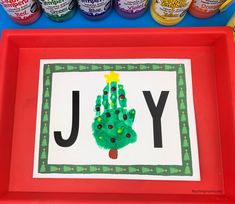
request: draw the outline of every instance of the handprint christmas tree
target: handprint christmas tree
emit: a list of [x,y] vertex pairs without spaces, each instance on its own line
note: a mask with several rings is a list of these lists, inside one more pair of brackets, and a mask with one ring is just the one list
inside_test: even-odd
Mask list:
[[[93,133],[95,139],[98,146],[105,149],[109,150],[109,157],[113,159],[117,159],[118,155],[118,150],[130,144],[135,142],[137,138],[137,134],[132,127],[135,117],[136,111],[133,109],[127,111],[127,101],[125,92],[123,84],[119,84],[119,74],[112,71],[107,75],[105,75],[106,81],[106,85],[103,90],[103,96],[99,95],[97,96],[95,108],[96,116],[92,125]],[[103,110],[100,109],[103,104]]]

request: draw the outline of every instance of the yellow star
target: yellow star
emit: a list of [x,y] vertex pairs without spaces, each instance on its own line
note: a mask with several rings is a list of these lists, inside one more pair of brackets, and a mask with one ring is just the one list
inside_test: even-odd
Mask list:
[[119,82],[119,74],[118,74],[113,71],[111,71],[110,74],[104,75],[104,76],[106,79],[106,83],[108,84],[112,82]]

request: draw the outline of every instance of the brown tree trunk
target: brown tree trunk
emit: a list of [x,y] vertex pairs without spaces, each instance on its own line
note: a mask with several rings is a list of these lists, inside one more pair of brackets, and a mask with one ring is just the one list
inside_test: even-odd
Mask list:
[[109,157],[112,159],[117,159],[118,157],[118,150],[116,149],[110,149],[109,153]]

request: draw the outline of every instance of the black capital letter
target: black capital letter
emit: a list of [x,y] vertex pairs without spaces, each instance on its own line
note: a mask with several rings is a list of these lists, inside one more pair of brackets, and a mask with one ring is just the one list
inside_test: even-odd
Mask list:
[[154,148],[162,148],[162,136],[161,119],[162,115],[166,102],[169,92],[170,91],[162,91],[160,97],[158,101],[157,107],[156,107],[150,91],[143,91],[144,96],[149,109],[152,117],[153,119],[153,124],[154,142]]
[[72,127],[70,135],[71,136],[67,139],[66,140],[62,138],[62,136],[61,131],[54,131],[54,137],[57,144],[62,147],[67,147],[72,146],[75,142],[77,138],[78,134],[79,126],[79,91],[73,91],[72,102]]

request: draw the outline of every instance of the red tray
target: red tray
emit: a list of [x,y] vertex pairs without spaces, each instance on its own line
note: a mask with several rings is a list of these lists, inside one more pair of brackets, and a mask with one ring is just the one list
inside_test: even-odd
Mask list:
[[[235,66],[234,59],[235,55],[232,32],[230,28],[215,27],[210,28],[154,29],[81,29],[59,30],[8,30],[3,32],[1,47],[0,76],[0,203],[93,203],[106,203],[120,202],[124,203],[141,202],[180,203],[184,202],[195,203],[235,203],[235,158],[234,154],[235,142],[234,116],[235,98]],[[82,58],[103,59],[101,58],[188,58],[192,60],[192,74],[196,122],[198,137],[201,181],[149,181],[127,180],[77,179],[32,179],[37,97],[40,59],[80,59]]]

